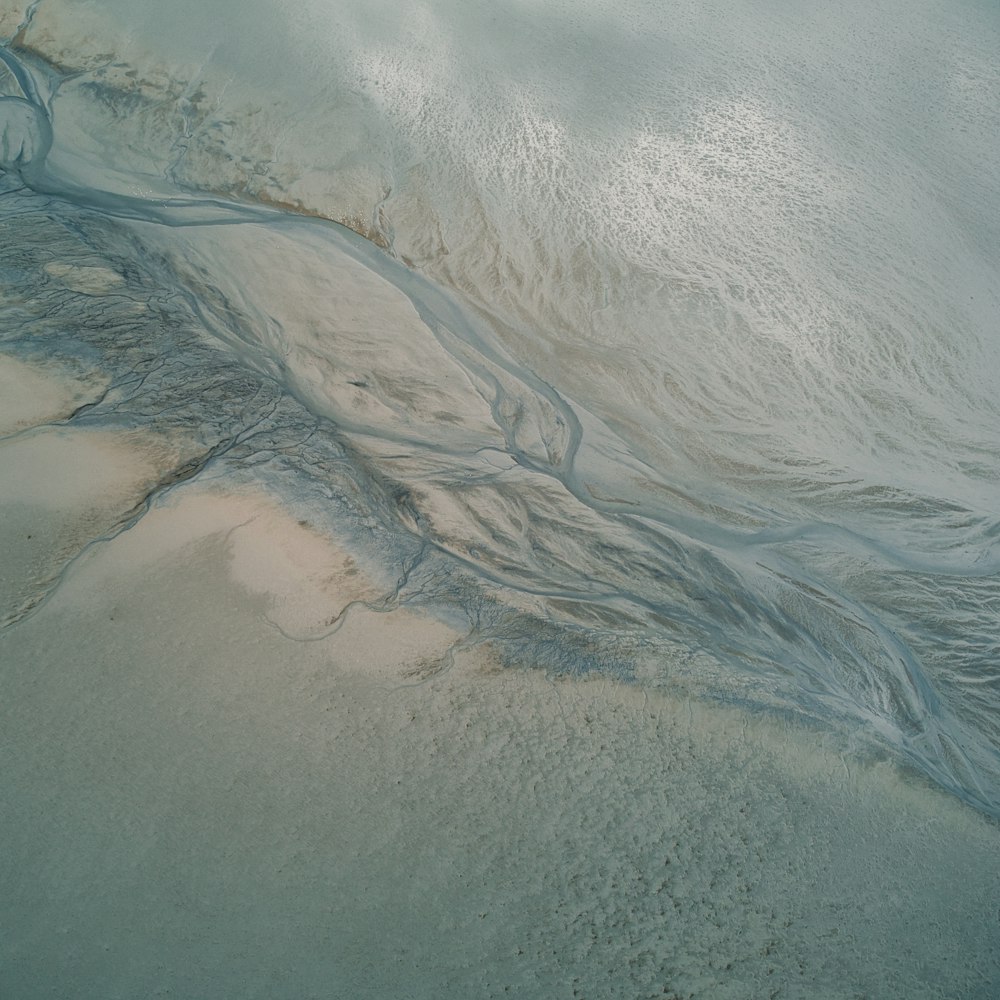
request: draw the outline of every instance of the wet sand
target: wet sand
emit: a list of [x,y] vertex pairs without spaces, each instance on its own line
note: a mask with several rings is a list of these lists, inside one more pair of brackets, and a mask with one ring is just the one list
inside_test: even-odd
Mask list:
[[[563,679],[499,663],[488,647],[464,648],[461,633],[428,615],[383,603],[342,540],[318,532],[261,490],[224,481],[183,483],[129,524],[137,497],[177,460],[167,441],[122,432],[86,434],[55,425],[0,442],[2,551],[18,553],[29,524],[46,554],[6,570],[4,617],[59,563],[58,586],[1,632],[3,767],[0,992],[12,998],[178,996],[247,997],[989,997],[1000,984],[997,945],[1000,838],[995,824],[893,765],[841,756],[820,733],[602,680]],[[32,408],[5,396],[3,422],[21,427],[60,407]],[[55,400],[72,398],[77,389],[37,370]]]

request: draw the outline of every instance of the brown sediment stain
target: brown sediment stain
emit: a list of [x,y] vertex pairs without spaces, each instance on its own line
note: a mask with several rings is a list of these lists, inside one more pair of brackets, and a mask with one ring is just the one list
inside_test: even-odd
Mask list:
[[29,26],[24,26],[11,41],[8,47],[22,55],[32,58],[43,64],[46,68],[54,71],[59,74],[66,76],[87,72],[110,64],[114,58],[113,53],[97,53],[93,55],[87,65],[69,65],[60,61],[53,56],[44,53],[34,45],[25,41],[25,34]]
[[[331,222],[348,229],[382,249],[389,250],[390,244],[382,232],[364,220],[360,212],[347,216],[335,216],[327,214],[306,205],[298,199],[286,199],[274,196],[265,191],[252,192],[247,190],[239,200],[249,204],[260,204],[287,213]],[[234,197],[234,192],[223,189],[210,189],[203,193],[225,199]]]

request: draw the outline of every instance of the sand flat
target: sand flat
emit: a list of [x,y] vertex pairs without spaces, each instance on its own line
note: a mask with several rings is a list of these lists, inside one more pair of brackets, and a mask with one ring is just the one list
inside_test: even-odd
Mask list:
[[[0,984],[10,996],[40,997],[69,982],[84,996],[209,995],[216,997],[571,996],[574,981],[589,995],[750,997],[787,996],[988,996],[997,979],[994,927],[999,845],[995,825],[889,764],[847,762],[819,733],[601,680],[560,679],[498,662],[491,647],[465,648],[460,633],[406,608],[375,610],[364,603],[372,590],[335,538],[321,538],[261,493],[219,485],[180,487],[126,532],[85,552],[38,614],[0,633],[5,744],[1,925],[7,945]],[[308,628],[325,600],[333,610],[354,600],[339,629],[298,639],[275,623]],[[980,956],[977,965],[948,962],[959,951]]]
[[79,406],[96,398],[103,388],[102,380],[95,376],[88,378],[71,377],[53,367],[27,363],[7,354],[0,354],[0,438],[43,423],[64,418]]
[[0,621],[13,621],[43,601],[65,566],[92,542],[115,532],[137,514],[145,497],[177,462],[177,452],[161,440],[139,432],[117,433],[57,426],[37,428],[0,443],[0,516],[4,523],[4,557],[0,570]]

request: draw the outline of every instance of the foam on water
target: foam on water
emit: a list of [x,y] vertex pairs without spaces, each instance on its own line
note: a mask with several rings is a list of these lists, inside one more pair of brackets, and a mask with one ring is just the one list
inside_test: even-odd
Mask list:
[[[0,155],[7,180],[117,218],[213,336],[255,371],[276,378],[312,412],[331,419],[361,465],[396,497],[398,526],[452,568],[421,593],[469,605],[468,579],[578,636],[590,653],[539,641],[540,661],[672,684],[688,662],[708,694],[863,724],[955,793],[995,814],[1000,806],[997,649],[1000,354],[998,138],[997,19],[989,9],[932,3],[791,14],[779,4],[746,3],[724,13],[702,5],[477,3],[365,4],[362,10],[259,2],[235,16],[226,4],[52,3],[3,12],[9,44],[0,110]],[[338,220],[388,251],[388,255],[288,211]],[[532,633],[503,619],[512,644]]]

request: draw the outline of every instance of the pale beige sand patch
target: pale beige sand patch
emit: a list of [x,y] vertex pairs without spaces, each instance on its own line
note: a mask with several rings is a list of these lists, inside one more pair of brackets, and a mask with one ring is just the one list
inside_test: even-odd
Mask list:
[[8,355],[0,354],[0,437],[51,421],[65,418],[80,406],[98,397],[107,382],[95,376],[86,378],[72,377],[51,367],[25,363]]
[[86,266],[55,262],[44,264],[45,273],[72,290],[89,296],[102,296],[125,285],[125,280],[121,275],[107,267],[99,266]]
[[[128,565],[152,564],[212,545],[231,582],[250,596],[253,604],[262,602],[261,621],[287,639],[308,642],[321,641],[346,625],[348,609],[352,615],[366,613],[366,603],[380,609],[385,605],[386,589],[370,578],[347,550],[305,523],[295,519],[266,494],[257,490],[205,489],[192,485],[144,515],[141,525],[116,541],[117,558]],[[382,627],[374,645],[380,649],[406,638],[403,647],[428,631],[447,646],[457,638],[452,630],[403,611],[395,611],[395,633],[386,639]],[[101,561],[91,571],[104,589],[115,587],[119,564]]]
[[87,507],[97,511],[120,507],[124,499],[136,498],[139,490],[152,481],[165,464],[163,460],[174,453],[157,440],[138,432],[121,433],[60,427],[43,429],[0,444],[0,455],[5,473],[0,485],[0,503],[32,503],[49,509],[67,511]]
[[115,433],[56,426],[36,428],[0,443],[0,517],[4,531],[3,558],[0,562],[0,623],[15,620],[43,600],[61,571],[87,544],[116,530],[136,513],[145,496],[178,462],[178,452],[163,440],[139,432]]

